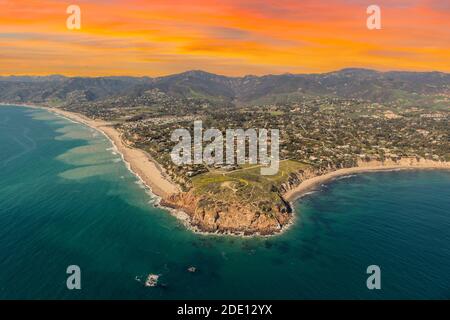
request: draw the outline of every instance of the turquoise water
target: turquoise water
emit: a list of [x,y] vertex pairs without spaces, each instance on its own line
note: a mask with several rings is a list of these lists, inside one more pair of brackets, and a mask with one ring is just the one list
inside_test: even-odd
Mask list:
[[[325,298],[388,299],[397,298],[441,299],[450,297],[450,172],[440,171],[393,172],[365,174],[338,179],[296,203],[297,217],[295,225],[284,234],[276,237],[244,239],[193,234],[165,211],[152,206],[152,197],[126,168],[105,137],[89,128],[66,120],[44,111],[22,108],[0,107],[0,275],[0,298],[50,299],[125,298],[151,299],[198,298],[270,299]],[[66,267],[73,264],[81,266],[83,289],[70,291],[66,287]],[[366,267],[373,264],[380,265],[382,288],[379,292],[366,289]],[[161,274],[160,282],[165,287],[145,288],[140,280],[149,273]],[[197,266],[197,273],[186,272],[189,266]]]

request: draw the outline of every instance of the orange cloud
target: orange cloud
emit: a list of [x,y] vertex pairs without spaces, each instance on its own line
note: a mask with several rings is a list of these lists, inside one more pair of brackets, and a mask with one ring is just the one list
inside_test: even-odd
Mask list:
[[82,29],[78,31],[67,30],[65,26],[67,2],[52,0],[0,0],[0,74],[58,74],[91,76],[106,75],[143,75],[156,76],[193,69],[198,69],[230,75],[259,74],[289,72],[322,72],[347,67],[363,67],[380,69],[427,70],[450,71],[450,9],[447,1],[419,0],[378,1],[382,11],[382,30],[371,31],[366,28],[366,0],[302,0],[261,0],[199,0],[181,1],[177,0],[85,1],[72,1],[81,7]]

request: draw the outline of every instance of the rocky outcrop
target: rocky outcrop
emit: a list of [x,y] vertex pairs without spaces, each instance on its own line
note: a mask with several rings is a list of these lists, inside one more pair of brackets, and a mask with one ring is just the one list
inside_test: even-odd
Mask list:
[[226,234],[251,235],[257,234],[262,235],[266,235],[278,233],[291,221],[292,215],[292,211],[288,202],[283,201],[270,211],[270,214],[256,210],[246,203],[236,203],[232,202],[228,203],[210,201],[206,196],[199,196],[191,192],[177,194],[163,200],[162,205],[176,209],[181,209],[189,215],[190,219],[190,225],[203,232]]
[[312,167],[310,168],[297,171],[299,172],[291,173],[289,176],[286,182],[282,183],[279,188],[279,191],[281,195],[285,194],[289,190],[293,189],[302,183],[303,181],[322,174],[326,173],[326,171],[317,169],[315,169]]
[[278,233],[291,223],[293,216],[292,208],[290,203],[284,199],[283,194],[299,185],[303,181],[322,173],[319,170],[310,169],[302,170],[290,174],[287,180],[279,186],[272,186],[272,191],[278,200],[276,201],[267,201],[267,204],[263,204],[257,210],[252,204],[239,202],[227,201],[214,201],[206,195],[197,195],[194,189],[188,192],[176,194],[162,200],[161,205],[171,208],[184,211],[189,217],[189,225],[202,232],[226,234],[251,235],[257,234],[262,235],[269,235]]
[[[278,233],[286,228],[292,221],[293,215],[291,206],[284,195],[301,185],[303,181],[320,176],[338,176],[336,168],[319,168],[310,167],[289,174],[288,179],[278,186],[272,186],[272,192],[278,197],[277,201],[267,202],[266,207],[261,207],[266,210],[257,209],[248,203],[234,201],[214,201],[206,195],[196,195],[194,189],[188,192],[175,194],[163,200],[161,204],[167,207],[183,210],[189,217],[189,224],[199,231],[211,233],[247,235],[270,235]],[[380,169],[403,168],[450,168],[450,163],[409,157],[395,160],[390,159],[382,162],[373,160],[369,161],[358,160],[357,167],[344,169],[349,170],[355,169],[355,172],[364,172],[366,168],[371,169],[376,168]]]

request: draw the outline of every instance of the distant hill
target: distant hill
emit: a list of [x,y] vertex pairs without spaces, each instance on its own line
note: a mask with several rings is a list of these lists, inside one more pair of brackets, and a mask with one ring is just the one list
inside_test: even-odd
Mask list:
[[142,77],[99,77],[95,78],[69,77],[55,75],[39,77],[29,76],[20,76],[0,77],[0,101],[18,103],[23,102],[65,104],[96,102],[108,99],[120,98],[124,101],[138,98],[153,89],[157,89],[169,97],[181,99],[196,99],[220,105],[278,103],[290,101],[302,96],[324,96],[361,99],[381,103],[400,101],[407,104],[420,103],[429,103],[436,100],[439,95],[450,95],[450,74],[437,72],[378,72],[373,70],[352,68],[323,74],[289,74],[258,76],[228,77],[200,71],[190,71],[178,74],[156,78]]

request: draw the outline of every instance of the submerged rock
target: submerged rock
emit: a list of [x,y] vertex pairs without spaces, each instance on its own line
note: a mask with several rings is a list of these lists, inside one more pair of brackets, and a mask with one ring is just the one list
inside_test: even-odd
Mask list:
[[153,287],[157,286],[159,277],[159,275],[155,274],[149,274],[145,283],[145,286],[148,287]]

